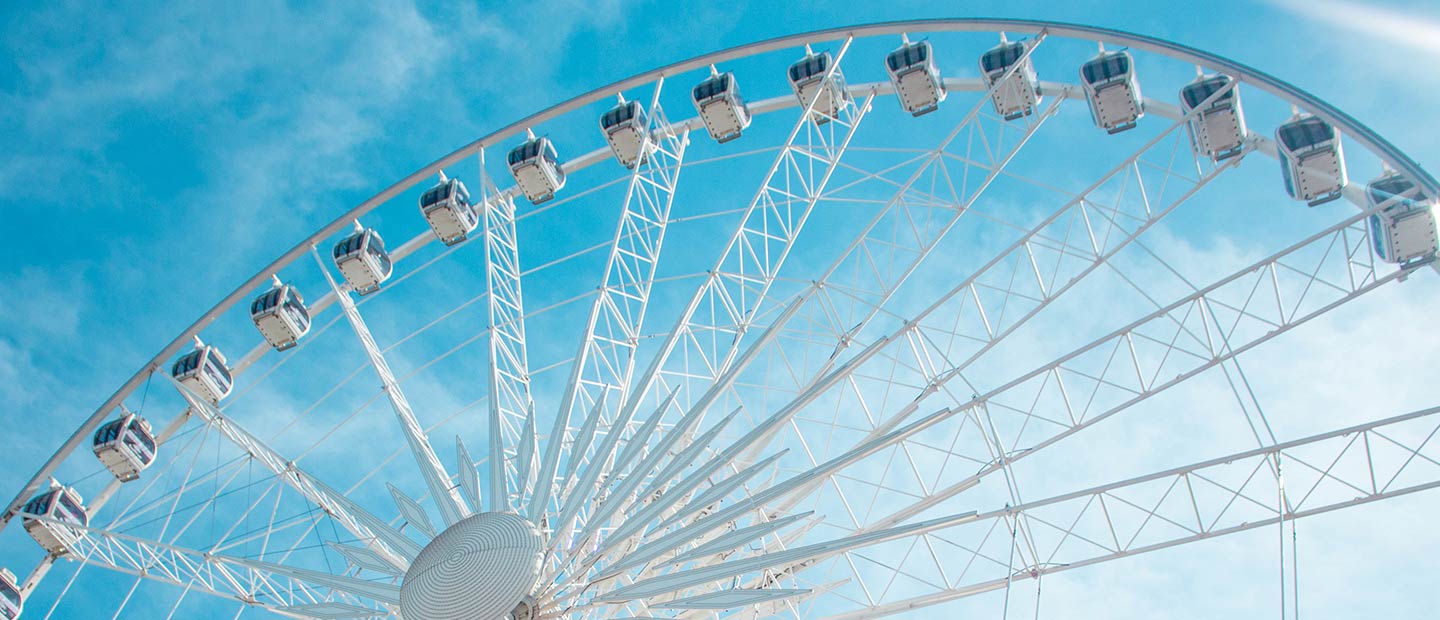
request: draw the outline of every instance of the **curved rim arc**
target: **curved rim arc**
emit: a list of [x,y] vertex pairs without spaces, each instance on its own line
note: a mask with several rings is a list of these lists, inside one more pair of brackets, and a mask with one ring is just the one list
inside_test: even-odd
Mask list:
[[967,18],[938,18],[881,22],[784,35],[700,55],[634,75],[581,94],[502,127],[442,157],[383,189],[315,232],[246,280],[177,336],[118,389],[51,456],[0,515],[0,531],[6,527],[18,508],[39,486],[149,374],[157,371],[197,334],[281,268],[301,257],[307,250],[348,227],[350,223],[442,169],[529,128],[554,119],[625,90],[648,84],[656,79],[683,73],[728,60],[839,38],[938,32],[988,32],[1005,31],[1028,34],[1046,33],[1057,36],[1107,42],[1151,52],[1214,69],[1296,105],[1334,125],[1393,167],[1416,181],[1430,195],[1440,195],[1440,182],[1400,149],[1350,115],[1306,91],[1262,71],[1203,50],[1149,36],[1113,29],[1072,23],[1021,19]]

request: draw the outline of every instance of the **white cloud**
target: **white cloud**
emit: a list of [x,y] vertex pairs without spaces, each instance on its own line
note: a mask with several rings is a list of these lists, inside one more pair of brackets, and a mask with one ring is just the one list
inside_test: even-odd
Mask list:
[[[1361,3],[1344,0],[1271,0],[1277,5],[1302,16],[1324,23],[1333,27],[1383,39],[1391,43],[1430,55],[1440,55],[1440,18],[1412,11],[1404,11],[1386,7],[1374,2]],[[1385,64],[1384,55],[1370,58],[1378,64]]]

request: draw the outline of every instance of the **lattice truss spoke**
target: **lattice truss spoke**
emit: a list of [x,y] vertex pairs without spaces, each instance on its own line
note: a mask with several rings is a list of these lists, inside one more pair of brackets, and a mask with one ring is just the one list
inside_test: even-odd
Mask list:
[[[484,151],[481,155],[485,264],[489,328],[489,362],[487,369],[489,418],[488,429],[489,459],[498,466],[490,467],[489,506],[509,506],[511,489],[523,489],[528,486],[529,462],[536,444],[534,403],[530,391],[530,370],[526,344],[520,263],[515,224],[516,211],[513,196],[499,191],[484,173]],[[505,446],[512,446],[513,450],[508,454]]]
[[975,485],[983,476],[1002,471],[1008,463],[1035,455],[1038,451],[1269,340],[1334,307],[1404,275],[1402,271],[1378,266],[1369,253],[1366,229],[1359,215],[1329,228],[1287,250],[1168,305],[1123,328],[1001,386],[970,398],[956,398],[949,392],[933,400],[960,404],[953,413],[969,420],[949,435],[947,458],[956,459],[962,468],[978,468],[978,472],[924,493],[924,497],[873,521],[878,527],[914,517]]
[[[556,526],[567,529],[586,506],[582,499],[592,493],[607,464],[605,458],[581,468],[598,433],[605,433],[600,445],[614,446],[625,423],[616,424],[617,411],[627,398],[635,363],[635,358],[676,191],[689,139],[688,133],[672,127],[659,103],[664,80],[656,83],[647,128],[639,151],[646,154],[631,176],[600,288],[591,311],[560,407],[539,474],[541,480],[551,480],[558,472],[561,481],[577,481],[573,488],[547,484],[539,496],[553,494],[566,499]],[[586,422],[570,434],[569,420],[583,417]],[[569,448],[564,468],[559,467],[560,454]],[[542,497],[535,497],[531,510],[547,501]]]
[[[980,474],[945,488],[916,494],[917,502],[852,533],[856,540],[869,541],[871,535],[900,531],[887,526],[906,521],[975,485],[981,475],[1001,470],[1005,464],[1035,453],[1036,449],[1012,451],[1002,459],[989,456],[990,441],[1016,441],[995,429],[1001,428],[986,411],[1010,390],[1066,368],[1107,343],[1132,341],[1146,325],[1164,324],[1172,331],[1162,342],[1175,342],[1174,331],[1186,323],[1173,313],[1187,305],[1199,305],[1239,289],[1242,301],[1256,286],[1254,278],[1270,278],[1276,290],[1330,290],[1328,297],[1306,301],[1294,296],[1289,304],[1274,305],[1269,320],[1276,325],[1248,332],[1234,317],[1266,317],[1259,308],[1232,300],[1237,312],[1209,328],[1214,339],[1228,341],[1226,346],[1215,345],[1203,356],[1189,355],[1193,365],[1212,365],[1248,349],[1326,309],[1402,275],[1399,270],[1380,275],[1368,255],[1361,215],[1336,225],[1156,313],[1006,385],[976,398],[964,406],[949,406],[861,442],[853,448],[812,469],[771,484],[685,526],[673,529],[674,522],[663,522],[650,530],[660,535],[637,549],[607,575],[619,577],[629,568],[645,567],[633,576],[661,580],[673,569],[664,563],[668,558],[685,557],[688,548],[726,537],[727,525],[761,507],[768,507],[755,518],[761,523],[778,517],[832,475],[911,440],[924,440],[928,431],[950,439],[957,454],[968,434],[979,434],[970,442],[984,452],[970,459],[984,465]],[[1165,365],[1167,380],[1141,383],[1114,381],[1123,394],[1114,402],[1091,398],[1092,407],[1109,407],[1068,413],[1061,407],[1053,418],[1074,421],[1048,441],[1079,430],[1161,389],[1177,383],[1196,371],[1183,369],[1172,375]],[[1129,377],[1157,376],[1153,366],[1136,366],[1141,358],[1135,356],[1125,367]],[[618,590],[599,599],[621,601],[627,596],[650,596],[650,590]],[[1167,365],[1182,357],[1159,355],[1144,359]],[[872,485],[901,486],[883,474]],[[1025,430],[1024,422],[1007,427],[1012,433]],[[769,555],[762,552],[740,553],[757,559]],[[1207,333],[1199,322],[1192,327],[1198,335]],[[1298,281],[1281,283],[1282,273]],[[842,486],[846,477],[829,478]],[[679,575],[693,569],[685,567],[674,572]],[[1317,287],[1312,283],[1324,281],[1329,286]],[[1098,362],[1104,369],[1108,354]],[[1309,268],[1294,269],[1296,262]],[[1024,417],[1034,417],[1027,407]]]
[[78,528],[85,533],[73,550],[81,562],[208,594],[234,599],[247,605],[262,607],[283,615],[300,618],[342,617],[347,618],[388,617],[392,613],[384,606],[397,604],[399,586],[332,574],[328,567],[312,568],[247,559],[213,552],[205,552],[94,528]]
[[[878,182],[887,196],[880,210],[816,283],[796,296],[757,337],[741,350],[735,342],[727,355],[742,351],[729,371],[713,382],[677,429],[691,428],[705,408],[723,397],[743,401],[742,395],[758,387],[768,391],[767,399],[778,395],[791,398],[803,387],[818,393],[822,388],[814,385],[820,374],[840,360],[855,337],[873,319],[896,289],[993,181],[1058,106],[1058,102],[1024,123],[1007,123],[989,114],[981,101],[934,149],[878,173],[867,173],[858,180],[830,189],[825,199],[842,201],[862,183]],[[708,441],[696,440],[690,449],[673,459],[670,466],[656,470],[657,457],[665,456],[667,446],[661,446],[619,483],[611,497],[634,498],[623,511],[627,520],[602,547],[612,551],[649,519],[673,516],[685,499],[715,469],[740,456],[738,450],[676,483],[687,491],[664,490],[690,455],[716,451]],[[736,384],[742,370],[767,354],[785,365],[782,372],[765,372],[761,378],[774,377],[770,385]],[[756,411],[764,411],[771,403],[760,401],[751,403]],[[646,491],[640,484],[651,473],[655,473]],[[693,373],[685,378],[694,385],[698,377]],[[668,495],[661,501],[653,501],[662,491]],[[599,561],[598,552],[587,563]],[[779,429],[772,425],[767,435]]]
[[[741,359],[747,363],[762,344],[783,343],[772,348],[783,358],[785,372],[767,372],[761,377],[781,379],[758,387],[771,388],[770,395],[801,396],[783,409],[780,419],[772,419],[706,466],[691,474],[661,501],[650,503],[675,474],[672,469],[661,473],[630,510],[630,524],[619,529],[612,540],[602,545],[602,553],[630,543],[640,524],[657,517],[692,517],[706,505],[698,499],[685,511],[675,504],[720,466],[763,447],[798,409],[834,384],[845,372],[833,373],[821,380],[820,374],[834,366],[853,338],[873,319],[894,290],[970,207],[1055,109],[1054,105],[1023,123],[1007,124],[988,115],[982,100],[934,150],[924,154],[903,181],[891,182],[896,190],[883,209],[818,283],[784,311]],[[720,382],[712,386],[710,394],[730,389],[733,384]],[[738,486],[755,473],[730,479]],[[801,367],[783,356],[789,354],[807,364]],[[761,401],[754,406],[762,412],[771,405]],[[857,359],[841,369],[848,372]],[[651,471],[641,466],[640,474]]]
[[421,545],[281,456],[203,399],[176,383],[192,410],[176,422],[192,421],[184,431],[166,437],[164,445],[173,457],[157,471],[153,471],[138,494],[127,496],[106,521],[75,528],[83,534],[67,557],[88,565],[136,575],[141,579],[184,587],[184,591],[211,594],[294,617],[311,618],[389,616],[398,585],[356,578],[347,563],[393,581],[419,550]]
[[[967,396],[980,390],[964,378],[963,371],[1037,314],[1237,162],[1214,168],[1197,162],[1185,142],[1181,124],[1174,124],[1024,234],[1016,241],[915,316],[909,317],[869,349],[874,357],[844,368],[846,389],[818,402],[814,409],[832,412],[796,416],[794,423],[798,437],[825,437],[846,446],[880,438],[927,406],[940,407],[969,399],[955,397],[954,391]],[[931,496],[929,481],[917,473],[923,469],[907,446],[895,477],[910,471],[909,480],[899,487],[913,498]],[[894,524],[945,498],[940,494],[920,507],[884,520]],[[927,447],[957,445],[938,431]],[[859,528],[872,517],[851,515],[852,526]],[[980,435],[980,447],[989,446],[988,432],[974,424]],[[973,456],[975,464],[996,462],[995,455]],[[787,509],[800,501],[798,496],[785,505]],[[875,499],[873,487],[863,495]],[[971,485],[956,485],[951,494]],[[960,416],[978,424],[974,416]],[[959,378],[958,389],[949,385]]]
[[[718,512],[712,512],[714,496],[707,495],[690,502],[691,510],[680,510],[650,529],[651,541],[627,548],[628,557],[601,574],[601,578],[661,579],[669,568],[655,562],[687,555],[687,549],[710,543],[752,510],[766,506],[752,528],[786,513],[828,478],[837,489],[841,513],[850,517],[857,536],[867,535],[912,518],[977,483],[979,474],[943,489],[916,489],[914,503],[878,520],[862,523],[845,499],[838,471],[878,452],[898,446],[904,450],[908,439],[920,440],[925,431],[936,431],[929,445],[943,445],[948,437],[952,454],[984,466],[981,475],[1000,470],[1021,455],[1034,453],[1016,448],[1043,400],[1030,395],[1016,399],[1027,404],[1025,410],[1012,405],[1008,409],[1023,413],[1023,420],[997,423],[991,411],[1004,406],[1011,391],[1049,373],[1063,378],[1070,373],[1093,377],[1087,407],[1110,406],[1100,393],[1117,386],[1132,397],[1098,413],[1065,408],[1054,419],[1070,419],[1070,432],[1093,423],[1142,398],[1192,376],[1195,371],[1170,371],[1182,356],[1209,367],[1357,295],[1404,274],[1396,270],[1382,276],[1370,254],[1366,230],[1358,216],[1321,232],[1289,249],[1159,311],[1121,331],[997,389],[969,401],[965,407],[948,406],[935,413],[898,427],[950,378],[957,376],[964,366],[953,362],[909,365],[911,369],[929,372],[926,380],[913,382],[919,388],[899,413],[877,425],[850,450],[796,476],[754,490]],[[1047,300],[1111,257],[1121,245],[1101,242],[1092,228],[1083,227],[1088,244],[1055,253],[1057,263],[1065,265],[1067,256],[1089,257],[1074,267],[1067,285],[1050,285],[1039,275],[1030,316]],[[1202,176],[1178,191],[1180,195],[1157,208],[1141,200],[1135,224],[1125,229],[1119,210],[1112,208],[1105,219],[1127,242],[1192,194],[1208,177]],[[1110,349],[1134,352],[1126,367],[1137,383],[1130,384],[1106,378],[1105,372],[1075,370],[1086,352],[1100,350],[1109,341]],[[784,410],[741,438],[713,462],[726,462],[739,456],[739,449],[754,449],[773,433],[772,423],[788,420],[795,413]],[[906,341],[915,360],[949,360],[953,355],[932,355],[934,338],[911,338]],[[1228,315],[1199,313],[1209,321],[1187,325],[1186,304],[1202,307],[1216,306],[1233,309]],[[1268,278],[1274,301],[1267,308],[1253,304],[1253,292],[1259,285],[1254,278]],[[1032,258],[1042,234],[1038,231],[1019,241],[1010,251]],[[596,600],[621,602],[627,597],[645,597],[649,591],[622,589],[611,595],[600,594]],[[1177,334],[1187,331],[1196,336],[1204,355],[1180,347]],[[978,296],[975,277],[956,288],[971,293],[959,299],[971,304]],[[1006,332],[988,329],[977,339],[979,348]],[[1074,210],[1079,215],[1091,202],[1083,196],[1060,211]],[[1130,342],[1157,342],[1167,348],[1155,354]],[[925,335],[923,321],[908,322],[904,333]],[[1122,179],[1122,171],[1139,171],[1138,156],[1111,175]],[[990,265],[1009,266],[1012,274],[1019,271],[1020,261],[995,260]],[[783,550],[785,543],[777,540],[759,551]],[[743,471],[730,478],[740,484],[754,473]],[[921,468],[913,463],[904,473],[919,478]],[[1033,258],[1028,263],[1029,274],[1042,274]],[[965,457],[963,449],[976,446],[983,452]],[[1170,330],[1157,335],[1150,331],[1156,325],[1166,325]],[[638,527],[623,528],[616,536],[640,531]],[[715,470],[701,468],[695,475],[708,476]],[[1040,227],[1053,226],[1060,217],[1053,217]],[[1235,299],[1233,289],[1242,287],[1241,297]],[[1170,381],[1161,383],[1162,370]],[[1213,177],[1224,167],[1206,173]],[[889,486],[887,475],[879,484]],[[852,361],[867,359],[863,353]],[[825,380],[845,371],[843,367]]]
[[[749,456],[759,455],[776,430],[789,424],[799,445],[805,446],[808,438],[822,438],[835,445],[857,445],[880,436],[918,409],[920,402],[1007,335],[1215,177],[1226,168],[1214,168],[1200,174],[1176,126],[1159,135],[1076,198],[1068,202],[920,314],[902,321],[871,308],[869,316],[859,322],[846,322],[817,358],[826,363],[814,371],[800,374],[799,386],[770,383],[798,395],[765,423],[770,430],[744,450]],[[848,336],[877,314],[897,327],[838,365],[835,356],[849,344]],[[975,193],[958,200],[953,195],[949,204],[972,205],[1002,167],[992,165]],[[865,424],[845,421],[858,418],[875,425],[866,438],[852,433],[848,444],[842,433]],[[985,128],[979,105],[960,127],[970,127],[982,135]],[[899,412],[887,416],[883,409],[887,398],[906,405]],[[1018,149],[1046,117],[1042,113],[1013,148]],[[832,411],[831,418],[798,415],[807,406],[816,411]],[[986,147],[1005,163],[1015,152]],[[1125,193],[1128,185],[1146,183],[1155,189]],[[890,291],[915,264],[898,269]],[[924,256],[928,245],[919,242],[915,256]],[[834,307],[816,303],[822,317]],[[790,378],[786,373],[766,372],[765,377]],[[817,456],[806,448],[810,466],[817,464]],[[804,494],[799,492],[784,508],[793,507]],[[907,204],[903,191],[892,204]],[[952,210],[955,218],[967,209]],[[804,491],[816,489],[813,482]]]
[[[608,429],[625,429],[647,397],[662,406],[649,419],[657,425],[668,412],[694,408],[702,414],[708,403],[702,389],[730,369],[740,350],[741,340],[754,325],[785,260],[836,169],[850,141],[870,107],[870,98],[847,102],[832,120],[821,124],[810,112],[815,101],[809,101],[779,152],[715,266],[685,306],[644,373],[634,381],[622,401],[608,404],[619,411],[614,419],[606,420],[607,441],[597,446],[594,470],[606,467],[621,435]],[[575,509],[548,505],[552,495],[543,484],[530,502],[530,515],[537,520],[549,510],[562,515],[558,528],[569,528]],[[541,470],[541,480],[551,480],[558,467],[565,442],[551,442]],[[606,522],[587,516],[580,538],[592,535]],[[636,449],[628,449],[615,461],[623,467],[626,456],[638,457],[642,442],[630,442]],[[594,493],[588,488],[570,490],[570,501]],[[556,421],[556,431],[563,431],[569,413],[563,410]],[[830,70],[835,71],[843,59],[848,41]],[[583,454],[568,458],[574,463],[582,459]],[[674,392],[676,401],[662,400]],[[636,432],[643,442],[649,436]],[[583,482],[597,477],[584,475]],[[604,417],[604,408],[595,414]],[[581,446],[590,447],[587,438]],[[606,510],[613,517],[613,506]]]
[[[1432,408],[1172,469],[1090,489],[982,513],[936,519],[891,531],[924,531],[925,546],[901,539],[857,552],[871,570],[883,567],[890,582],[861,609],[830,615],[834,610],[814,610],[833,618],[877,617],[912,610],[1007,587],[1008,583],[1252,529],[1440,486],[1440,450],[1433,439],[1440,430],[1440,409]],[[1273,472],[1277,461],[1284,464],[1285,496],[1281,499]],[[1010,531],[1015,519],[1023,516],[1030,527],[1018,529],[1023,540],[1012,543]],[[938,553],[920,552],[928,545]]]
[[[688,609],[713,598],[759,598],[764,588],[793,578],[796,586],[781,590],[779,599],[793,599],[821,591],[836,597],[803,611],[807,615],[834,614],[846,618],[885,616],[1002,588],[1011,582],[1259,527],[1440,486],[1440,463],[1433,439],[1440,430],[1439,409],[1428,409],[1037,501],[977,513],[970,511],[764,553],[745,553],[745,545],[810,519],[807,512],[731,531],[685,553],[656,560],[671,569],[630,582],[601,594],[582,608],[597,609],[642,597],[659,609]],[[852,569],[879,587],[865,588],[854,583],[816,580],[804,571],[818,563],[850,551]],[[1282,502],[1271,471],[1277,459],[1286,463],[1288,495]],[[1018,543],[1012,540],[1010,522],[1023,515],[1032,524]]]

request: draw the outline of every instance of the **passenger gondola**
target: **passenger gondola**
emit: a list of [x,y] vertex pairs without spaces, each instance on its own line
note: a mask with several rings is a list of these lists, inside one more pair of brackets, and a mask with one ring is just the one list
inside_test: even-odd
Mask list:
[[[89,515],[78,492],[71,488],[62,486],[52,481],[51,488],[35,496],[22,507],[21,514],[25,529],[40,546],[53,556],[60,556],[72,552],[74,545],[83,537],[83,532],[69,525],[84,527],[88,525]],[[48,519],[43,521],[37,518]]]
[[1243,152],[1247,132],[1238,84],[1229,76],[1221,74],[1200,75],[1182,89],[1180,96],[1183,113],[1189,114],[1193,110],[1197,110],[1187,121],[1193,151],[1199,156],[1205,156],[1217,162],[1239,155]]
[[334,261],[352,290],[362,296],[378,290],[383,282],[389,278],[393,270],[393,264],[380,235],[375,230],[363,227],[356,221],[354,227],[354,232],[337,243],[332,252]]
[[1099,54],[1082,65],[1080,72],[1081,80],[1094,122],[1111,135],[1136,127],[1139,119],[1144,115],[1143,100],[1131,55],[1124,51],[1107,52],[1102,49]]
[[479,221],[479,213],[477,207],[471,202],[469,194],[464,184],[459,179],[448,179],[442,171],[439,182],[421,195],[419,202],[420,210],[438,239],[448,247],[466,240],[469,234],[477,228]]
[[599,125],[617,161],[626,168],[632,169],[647,158],[649,148],[645,139],[649,129],[647,116],[639,101],[627,101],[620,95],[618,104],[603,114],[599,120]]
[[141,472],[155,460],[157,453],[157,447],[154,435],[148,421],[126,410],[120,417],[101,426],[96,432],[93,439],[93,452],[120,482],[126,482],[137,479]]
[[558,160],[557,152],[549,138],[544,136],[537,137],[527,129],[526,141],[511,150],[506,158],[511,172],[521,190],[533,204],[540,204],[549,200],[565,185],[566,175]]
[[[1009,42],[1002,36],[1000,44],[982,54],[979,62],[982,76],[988,89],[995,111],[1006,120],[1013,120],[1032,114],[1041,99],[1039,80],[1033,64],[1027,53],[1027,44],[1023,41]],[[1016,69],[1006,76],[1012,67]]]
[[751,115],[732,72],[720,73],[712,65],[711,75],[692,89],[692,100],[713,139],[721,144],[739,138],[751,122]]
[[813,53],[807,45],[805,56],[788,68],[787,75],[802,108],[814,100],[811,117],[817,125],[826,123],[837,116],[842,108],[850,100],[843,75],[838,67],[831,71],[834,60],[829,52]]
[[1310,115],[1297,115],[1276,129],[1276,144],[1286,190],[1291,197],[1305,201],[1312,207],[1340,198],[1347,179],[1343,152],[1339,135],[1332,126],[1321,119]]
[[0,619],[7,620],[17,620],[23,609],[23,599],[16,576],[8,569],[0,568]]
[[886,55],[886,69],[904,110],[917,117],[935,111],[947,95],[929,40],[912,42],[904,38],[901,46]]
[[1398,172],[1388,171],[1367,185],[1366,196],[1369,207],[1376,210],[1369,218],[1370,232],[1376,253],[1383,261],[1405,265],[1433,261],[1437,255],[1437,234],[1433,200],[1424,195],[1415,183]]
[[172,366],[171,373],[176,380],[213,404],[217,404],[229,394],[233,385],[233,380],[225,358],[218,348],[204,343],[196,336],[195,341],[195,348],[190,352],[178,358]]
[[273,286],[252,301],[250,312],[252,321],[269,344],[277,351],[283,351],[295,346],[300,338],[308,332],[311,324],[311,317],[298,290],[292,285],[282,283],[277,276],[272,276]]

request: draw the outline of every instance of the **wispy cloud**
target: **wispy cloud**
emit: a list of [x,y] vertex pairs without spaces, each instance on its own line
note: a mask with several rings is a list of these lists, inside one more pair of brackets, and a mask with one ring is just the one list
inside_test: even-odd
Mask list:
[[[1440,18],[1413,11],[1407,11],[1384,7],[1374,2],[1363,3],[1346,0],[1272,0],[1276,5],[1302,16],[1342,29],[1370,36],[1383,38],[1390,42],[1432,55],[1440,55]],[[1383,58],[1376,61],[1383,62]]]

